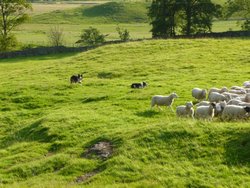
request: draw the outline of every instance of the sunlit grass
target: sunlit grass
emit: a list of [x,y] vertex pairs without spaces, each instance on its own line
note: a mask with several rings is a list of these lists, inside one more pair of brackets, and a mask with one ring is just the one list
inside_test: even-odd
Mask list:
[[[195,187],[247,187],[250,183],[249,173],[250,137],[249,121],[221,122],[218,118],[211,122],[177,118],[171,110],[166,108],[162,111],[150,108],[151,97],[156,94],[166,95],[174,91],[180,96],[175,102],[173,108],[192,99],[190,90],[194,87],[204,88],[240,85],[249,78],[250,41],[246,39],[198,39],[196,40],[155,40],[104,46],[84,53],[36,57],[4,60],[0,60],[0,78],[1,82],[0,99],[0,170],[1,186],[6,187],[55,187],[80,186],[98,187],[102,186],[133,187]],[[114,147],[114,152],[111,158],[105,160],[84,158],[83,154],[88,146],[102,140],[110,141]],[[70,75],[84,73],[83,85],[71,85],[69,81]],[[79,184],[75,182],[76,178],[97,169],[99,173]],[[147,81],[150,85],[144,89],[134,90],[130,88],[131,82]]]

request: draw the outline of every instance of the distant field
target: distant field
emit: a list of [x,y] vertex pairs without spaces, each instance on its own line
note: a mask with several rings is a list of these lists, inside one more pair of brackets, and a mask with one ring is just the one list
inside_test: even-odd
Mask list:
[[[59,27],[62,28],[65,36],[65,45],[70,46],[74,46],[76,41],[79,40],[82,30],[87,28],[91,26],[98,28],[101,32],[108,35],[106,39],[109,40],[115,40],[119,39],[118,32],[117,34],[116,28],[118,24],[96,24],[98,25],[92,24],[60,24]],[[54,26],[53,24],[24,24],[18,28],[15,32],[17,36],[19,41],[24,44],[48,45],[47,33],[50,28]],[[130,33],[132,39],[145,38],[149,38],[152,36],[150,31],[151,27],[148,23],[137,23],[132,24],[119,24],[119,26],[127,29]],[[239,24],[235,21],[230,20],[228,21],[215,21],[213,27],[213,32],[217,32],[233,30],[240,30]]]

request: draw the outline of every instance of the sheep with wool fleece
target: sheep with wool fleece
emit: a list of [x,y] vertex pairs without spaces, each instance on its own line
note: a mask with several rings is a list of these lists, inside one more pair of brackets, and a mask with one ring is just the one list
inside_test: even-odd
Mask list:
[[224,109],[222,113],[222,119],[224,120],[241,119],[246,118],[248,113],[250,112],[250,107],[234,105],[227,105]]
[[211,95],[208,96],[208,100],[211,102],[212,102],[227,101],[227,97],[222,94],[221,94],[217,92],[213,92],[209,94]]
[[167,96],[158,95],[154,95],[151,100],[151,108],[152,108],[156,105],[159,109],[160,107],[161,106],[165,106],[170,107],[173,112],[172,106],[172,102],[173,103],[175,98],[178,98],[178,95],[175,93],[173,93]]
[[197,107],[196,111],[195,112],[195,117],[199,119],[201,118],[204,119],[208,119],[212,120],[213,116],[214,118],[215,107],[216,109],[216,104],[214,103],[210,103],[210,105],[208,106],[201,106]]
[[228,87],[223,87],[220,89],[216,88],[212,88],[209,90],[209,94],[208,95],[213,92],[224,93],[222,92],[226,92],[230,91],[226,88]]
[[194,113],[193,104],[192,102],[188,102],[184,105],[179,106],[176,108],[176,112],[177,116],[184,117],[190,117],[194,118]]
[[192,96],[198,100],[202,100],[207,98],[206,97],[207,91],[204,89],[197,88],[193,88],[192,91]]

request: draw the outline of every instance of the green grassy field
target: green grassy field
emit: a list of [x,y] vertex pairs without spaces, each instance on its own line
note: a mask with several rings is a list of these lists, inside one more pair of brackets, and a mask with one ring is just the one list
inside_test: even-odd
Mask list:
[[[0,187],[158,187],[246,187],[250,185],[249,167],[250,161],[250,132],[249,121],[225,122],[215,119],[211,122],[188,119],[179,119],[168,108],[160,112],[157,108],[150,110],[150,101],[152,96],[156,94],[167,95],[174,91],[180,96],[174,103],[174,108],[179,105],[191,100],[191,88],[196,87],[206,88],[239,85],[249,79],[250,41],[246,39],[225,39],[221,40],[209,39],[195,40],[155,40],[104,46],[84,53],[0,60],[0,159]],[[87,158],[83,155],[88,147],[100,141],[110,141],[115,149],[111,157],[104,161],[95,157]],[[69,81],[70,75],[84,72],[83,85],[71,85]],[[149,85],[146,89],[134,90],[130,89],[131,82],[147,81]],[[91,173],[95,175],[76,184],[77,177]]]

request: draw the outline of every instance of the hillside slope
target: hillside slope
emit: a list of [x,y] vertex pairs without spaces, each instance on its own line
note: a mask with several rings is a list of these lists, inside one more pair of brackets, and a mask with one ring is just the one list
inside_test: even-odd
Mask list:
[[[98,187],[102,186],[111,187],[210,187],[247,187],[250,183],[249,171],[250,167],[250,132],[249,121],[231,122],[221,122],[218,118],[211,122],[186,119],[178,119],[171,110],[165,108],[161,111],[157,109],[150,110],[150,102],[152,95],[159,94],[166,95],[174,91],[180,96],[174,103],[174,108],[179,105],[191,100],[191,88],[196,87],[206,88],[239,85],[249,78],[250,41],[242,39],[228,40],[199,39],[195,40],[162,40],[135,42],[105,46],[84,53],[6,60],[0,60],[0,178],[0,185],[4,187],[83,187]],[[101,141],[110,143],[113,154],[104,160],[91,152],[91,146]],[[70,75],[84,72],[83,85],[71,85],[69,81]],[[148,81],[149,87],[139,90],[131,90],[130,83],[140,81]]]
[[89,23],[117,23],[135,23],[133,22],[140,23],[147,22],[147,9],[148,3],[136,2],[131,2],[127,3],[121,2],[109,2],[103,4],[92,6],[82,6],[82,7],[69,10],[59,10],[35,16],[31,20],[31,22],[36,23],[54,23],[58,24],[65,23],[82,23],[86,24]]

